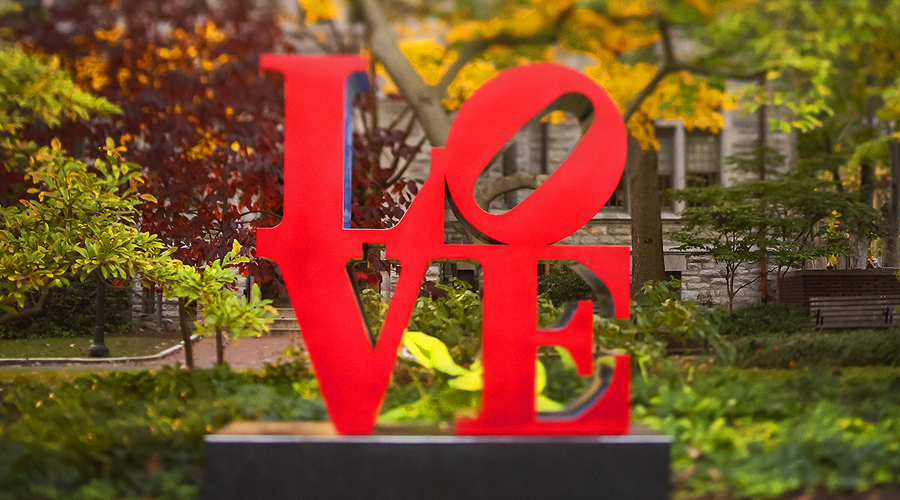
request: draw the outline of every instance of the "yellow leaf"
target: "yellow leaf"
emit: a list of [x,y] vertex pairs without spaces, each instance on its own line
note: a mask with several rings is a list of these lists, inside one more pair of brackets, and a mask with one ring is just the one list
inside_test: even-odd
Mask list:
[[237,141],[233,141],[230,146],[233,151],[238,152],[240,149],[240,145]]
[[237,240],[234,240],[233,243],[232,248],[232,252],[236,255],[240,252],[241,248],[242,248],[240,244]]
[[51,147],[54,151],[59,152],[61,149],[61,144],[58,138],[54,137],[51,141]]
[[333,2],[330,0],[299,0],[299,2],[306,14],[306,22],[312,24],[316,23],[320,20],[325,20],[334,18],[337,12]]
[[140,198],[153,203],[158,203],[157,199],[153,196],[149,194],[140,194]]

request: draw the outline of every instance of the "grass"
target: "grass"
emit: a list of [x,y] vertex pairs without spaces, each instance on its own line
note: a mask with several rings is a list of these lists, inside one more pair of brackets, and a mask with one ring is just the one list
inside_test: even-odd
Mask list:
[[[0,358],[26,358],[45,357],[49,358],[70,357],[87,357],[89,348],[92,343],[92,337],[73,337],[67,338],[9,339],[0,340]],[[124,335],[114,334],[105,336],[105,344],[108,348],[112,357],[126,357],[152,355],[180,343],[180,338],[172,335],[142,332]]]

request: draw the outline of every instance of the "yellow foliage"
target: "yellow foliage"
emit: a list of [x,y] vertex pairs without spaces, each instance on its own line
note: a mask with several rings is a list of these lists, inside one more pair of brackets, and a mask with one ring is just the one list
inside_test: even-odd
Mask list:
[[203,29],[197,28],[198,34],[202,34],[207,41],[214,44],[220,43],[226,39],[226,35],[218,29],[214,23],[208,20]]
[[705,16],[712,16],[715,12],[715,7],[705,0],[686,0],[686,3],[692,7]]
[[110,81],[107,73],[108,67],[107,61],[102,57],[92,54],[87,56],[76,58],[76,72],[79,83],[87,83],[94,91],[98,91],[104,88]]
[[451,51],[446,53],[444,47],[439,44],[434,40],[430,39],[425,39],[421,40],[409,40],[400,42],[400,47],[402,51],[410,61],[416,68],[423,80],[430,85],[437,84],[449,64],[451,64],[456,59],[455,52]]
[[480,20],[474,20],[458,23],[447,32],[447,41],[452,44],[461,41],[477,38],[486,38],[493,37],[503,34],[524,37],[529,36],[548,28],[555,22],[562,12],[571,7],[573,2],[569,0],[552,1],[540,0],[531,0],[529,7],[518,7],[513,9],[506,15],[484,21]]
[[541,122],[547,123],[556,124],[560,123],[564,121],[568,118],[567,114],[561,110],[556,110],[541,118]]
[[[433,39],[400,41],[400,48],[416,69],[423,81],[430,85],[436,85],[449,67],[457,59],[457,53],[452,50],[447,50]],[[448,110],[456,109],[486,80],[497,73],[497,69],[492,63],[482,60],[473,60],[465,65],[459,72],[447,89],[447,93],[442,102]],[[381,89],[386,93],[398,93],[396,85],[392,82],[381,64],[376,64],[376,72],[384,78],[386,83]]]
[[192,147],[185,152],[185,157],[191,160],[198,160],[210,155],[215,150],[219,143],[219,141],[213,137],[209,131],[202,131],[203,137],[199,140],[197,144]]
[[626,16],[646,16],[652,14],[655,10],[650,4],[651,2],[644,1],[624,0],[610,0],[608,3],[609,12],[613,15],[625,17]]
[[623,52],[627,50],[650,45],[659,39],[659,35],[654,29],[649,29],[642,23],[635,21],[622,24],[612,23],[605,17],[587,9],[576,9],[565,25],[566,30],[574,35],[567,38],[574,48],[590,53],[603,52]]
[[336,8],[332,0],[297,0],[306,14],[306,22],[312,24],[316,23],[320,20],[324,20],[333,19],[337,14]]
[[[733,99],[726,92],[713,88],[689,73],[684,72],[667,76],[645,100],[627,122],[628,131],[640,142],[642,148],[659,147],[655,134],[654,121],[659,118],[671,120],[682,120],[688,129],[700,128],[715,133],[720,132],[725,122],[720,110],[734,108]],[[648,84],[658,69],[650,64],[642,63],[631,65],[622,64],[611,56],[586,69],[587,75],[605,87],[612,98],[623,112],[638,92]]]
[[99,29],[95,31],[95,37],[99,40],[103,40],[109,42],[113,44],[118,44],[124,34],[124,28],[118,24],[108,30]]
[[497,69],[491,64],[484,61],[476,60],[467,64],[458,74],[448,89],[447,95],[442,101],[445,107],[450,110],[456,109],[479,87],[487,80],[497,73]]
[[170,61],[176,61],[182,59],[184,55],[181,49],[177,46],[171,49],[166,47],[162,47],[158,48],[156,52],[159,57],[165,60]]
[[117,77],[118,83],[120,88],[124,88],[129,77],[130,77],[131,73],[128,69],[124,67],[120,67],[117,73]]

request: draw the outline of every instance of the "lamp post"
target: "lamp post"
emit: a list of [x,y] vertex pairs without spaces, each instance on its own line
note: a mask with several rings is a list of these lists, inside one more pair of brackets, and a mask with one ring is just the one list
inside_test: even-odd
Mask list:
[[105,307],[105,285],[104,280],[98,274],[97,279],[97,298],[96,321],[93,342],[89,349],[89,357],[110,357],[109,349],[105,346],[104,341]]

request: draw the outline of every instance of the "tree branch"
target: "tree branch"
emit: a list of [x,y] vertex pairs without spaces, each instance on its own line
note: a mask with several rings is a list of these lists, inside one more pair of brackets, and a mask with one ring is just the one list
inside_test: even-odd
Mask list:
[[543,174],[516,173],[511,175],[498,178],[485,185],[479,185],[475,187],[474,196],[477,204],[485,209],[489,206],[492,201],[505,193],[515,191],[521,189],[537,189],[550,176]]
[[412,64],[400,50],[397,37],[393,31],[379,0],[357,0],[359,11],[369,29],[371,50],[384,66],[396,85],[406,98],[432,145],[438,147],[445,147],[450,128],[450,120],[443,107],[440,97],[431,86],[424,82]]
[[423,136],[417,143],[414,148],[415,153],[408,158],[402,167],[397,170],[386,183],[387,186],[393,185],[395,183],[400,179],[415,159],[424,143],[427,138]]
[[748,73],[744,72],[724,70],[717,68],[711,68],[684,62],[676,61],[672,63],[672,71],[684,71],[691,72],[698,75],[719,77],[736,80],[757,80],[761,77],[765,76],[767,72],[762,70]]
[[565,20],[574,10],[574,6],[570,6],[561,12],[554,21],[551,28],[542,30],[530,36],[523,37],[506,34],[499,34],[492,37],[476,39],[466,42],[458,52],[457,58],[442,76],[440,80],[434,87],[438,95],[445,96],[449,87],[463,67],[485,50],[497,45],[508,46],[548,43],[557,39]]
[[739,80],[754,80],[766,76],[766,71],[746,73],[706,67],[686,62],[678,61],[675,55],[669,31],[670,26],[665,18],[657,16],[663,49],[663,60],[655,75],[646,86],[639,91],[631,101],[623,114],[623,119],[627,123],[643,102],[656,88],[662,80],[668,75],[676,72],[685,71],[704,76],[713,76]]
[[661,65],[649,83],[641,89],[630,102],[623,115],[624,122],[627,123],[645,99],[650,96],[659,84],[667,75],[673,71],[672,67],[668,64]]
[[7,313],[0,317],[0,325],[13,320],[31,316],[38,314],[42,311],[49,293],[49,287],[44,287],[41,292],[39,299],[35,305],[29,308],[13,313]]
[[668,23],[664,17],[660,16],[657,20],[661,37],[663,49],[663,66],[668,65],[675,62],[675,57],[670,34],[668,30],[669,27]]

